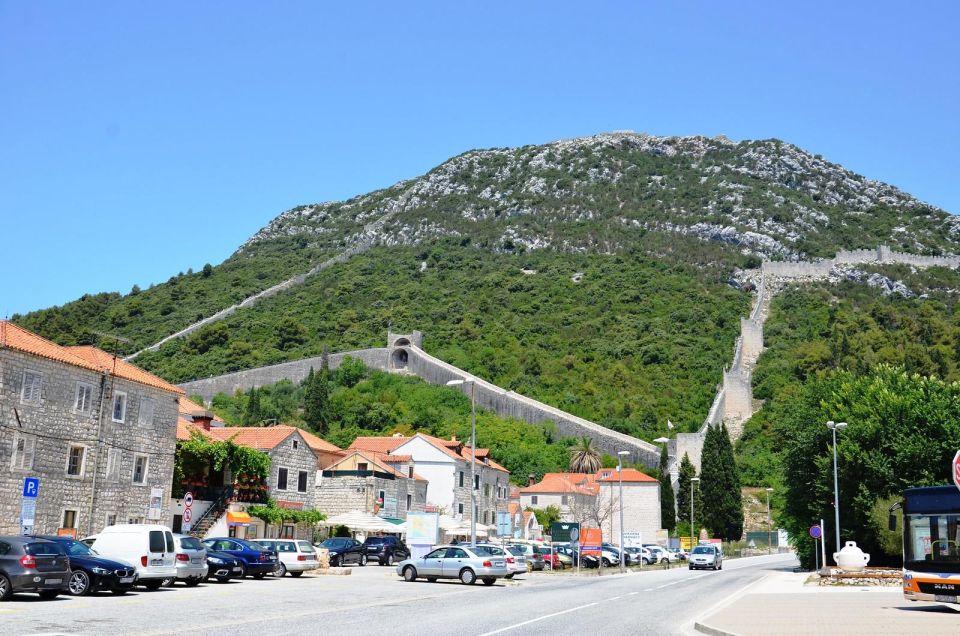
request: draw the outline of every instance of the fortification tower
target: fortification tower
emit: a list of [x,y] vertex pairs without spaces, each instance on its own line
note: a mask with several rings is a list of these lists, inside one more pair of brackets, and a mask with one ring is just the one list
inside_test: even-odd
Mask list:
[[402,371],[407,369],[409,362],[409,350],[411,346],[422,349],[422,332],[414,330],[411,334],[397,334],[392,332],[388,332],[387,345],[389,352],[389,370],[394,371]]

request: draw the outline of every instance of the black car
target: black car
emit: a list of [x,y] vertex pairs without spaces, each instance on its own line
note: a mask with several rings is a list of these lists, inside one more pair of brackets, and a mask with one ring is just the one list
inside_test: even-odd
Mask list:
[[274,572],[278,563],[278,556],[276,552],[265,548],[254,541],[240,539],[228,537],[217,537],[204,540],[203,543],[207,549],[225,553],[242,562],[240,578],[250,575],[257,579],[261,579]]
[[334,537],[336,538],[330,538],[322,542],[319,547],[327,549],[329,552],[331,566],[336,567],[344,565],[348,563],[355,563],[365,567],[367,560],[367,555],[363,544],[354,539],[350,538]]
[[0,601],[8,600],[13,593],[22,592],[34,592],[44,599],[52,599],[66,591],[71,573],[69,560],[61,544],[30,536],[0,536]]
[[81,596],[107,589],[116,595],[122,595],[134,587],[136,579],[136,568],[129,564],[101,557],[86,544],[68,537],[50,536],[42,536],[41,538],[60,544],[69,558],[72,573],[69,579],[68,593],[75,596]]
[[227,553],[209,549],[207,551],[208,579],[213,578],[222,584],[233,578],[240,578],[243,576],[244,568],[243,562]]
[[378,537],[369,537],[364,541],[363,546],[368,559],[376,559],[382,567],[384,565],[390,566],[396,561],[401,561],[410,558],[411,554],[409,549],[398,537],[390,536],[382,536]]

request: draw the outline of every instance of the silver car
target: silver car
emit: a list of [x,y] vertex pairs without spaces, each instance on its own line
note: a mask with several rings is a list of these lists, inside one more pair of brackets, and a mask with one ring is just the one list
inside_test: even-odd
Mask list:
[[477,548],[482,548],[493,556],[502,557],[506,562],[508,573],[505,578],[512,579],[516,573],[527,573],[526,557],[517,554],[511,550],[511,546],[505,547],[498,546],[491,544],[477,544]]
[[712,545],[699,545],[694,547],[688,558],[688,566],[690,570],[697,569],[708,569],[718,570],[722,569],[722,562],[723,556],[722,551],[718,546]]
[[191,587],[197,585],[207,577],[209,567],[207,563],[207,548],[197,539],[188,535],[173,534],[176,553],[175,560],[177,576],[175,580],[171,580],[170,584],[180,581]]
[[487,586],[493,585],[498,578],[506,577],[509,573],[504,556],[490,555],[487,550],[479,547],[473,548],[466,545],[438,546],[423,557],[406,559],[397,564],[396,572],[407,582],[412,582],[419,578],[424,578],[428,581],[433,582],[441,578],[459,579],[463,584],[472,585],[479,579]]

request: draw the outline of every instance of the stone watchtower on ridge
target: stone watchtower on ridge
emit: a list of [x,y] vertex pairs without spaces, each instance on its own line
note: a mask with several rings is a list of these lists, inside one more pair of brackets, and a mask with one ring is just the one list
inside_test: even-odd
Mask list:
[[422,350],[422,332],[416,330],[409,334],[397,334],[392,332],[388,332],[387,345],[389,352],[388,364],[391,371],[404,370],[408,367],[409,355],[408,350],[411,345]]

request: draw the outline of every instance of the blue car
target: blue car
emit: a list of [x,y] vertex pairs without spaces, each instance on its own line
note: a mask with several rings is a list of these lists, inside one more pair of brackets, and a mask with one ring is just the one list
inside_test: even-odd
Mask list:
[[134,587],[136,580],[136,568],[130,564],[101,557],[86,544],[68,537],[52,536],[38,537],[60,544],[68,556],[72,572],[69,580],[68,591],[70,595],[81,596],[107,589],[116,595],[122,595]]
[[257,579],[261,579],[268,574],[274,573],[278,568],[278,556],[276,552],[264,548],[255,542],[241,539],[225,537],[215,537],[202,541],[208,549],[224,553],[241,561],[242,570],[238,575],[240,579],[249,575]]

